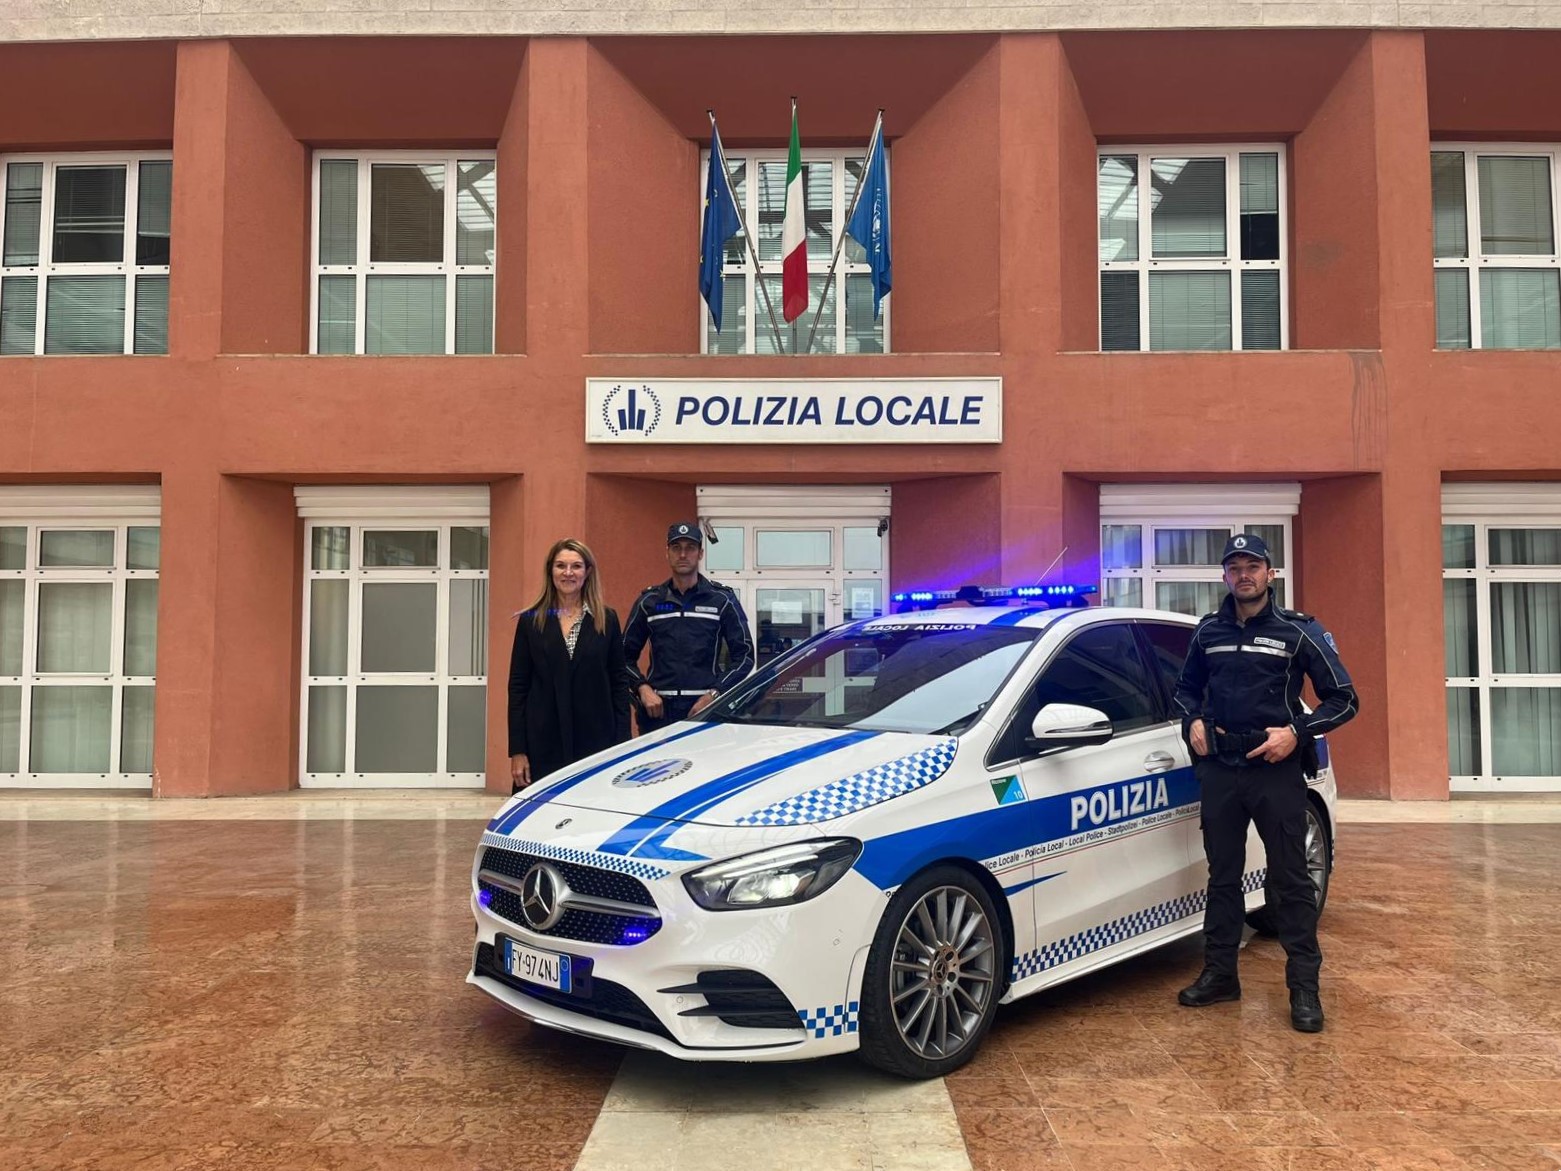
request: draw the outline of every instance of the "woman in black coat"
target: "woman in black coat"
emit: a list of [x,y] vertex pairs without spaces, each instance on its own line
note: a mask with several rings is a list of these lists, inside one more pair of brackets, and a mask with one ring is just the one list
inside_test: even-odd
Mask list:
[[513,791],[576,761],[629,738],[630,687],[618,615],[604,604],[594,556],[582,542],[567,538],[556,543],[546,557],[542,594],[518,619],[509,677],[509,743]]

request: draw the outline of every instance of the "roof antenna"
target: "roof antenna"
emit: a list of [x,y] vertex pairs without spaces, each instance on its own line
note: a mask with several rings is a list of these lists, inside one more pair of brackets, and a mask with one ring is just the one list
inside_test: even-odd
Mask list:
[[1033,584],[1037,586],[1041,584],[1044,580],[1058,564],[1066,554],[1068,550],[1068,546],[1063,546],[1057,555]]

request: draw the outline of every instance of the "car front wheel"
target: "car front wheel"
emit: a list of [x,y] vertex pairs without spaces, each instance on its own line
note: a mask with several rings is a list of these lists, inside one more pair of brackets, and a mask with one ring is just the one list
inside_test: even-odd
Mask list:
[[964,1064],[974,1055],[992,1022],[1001,992],[1005,950],[1002,929],[990,896],[974,877],[955,866],[938,866],[918,876],[904,886],[891,901],[876,932],[865,970],[861,1014],[861,1055],[870,1065],[907,1078],[939,1077]]

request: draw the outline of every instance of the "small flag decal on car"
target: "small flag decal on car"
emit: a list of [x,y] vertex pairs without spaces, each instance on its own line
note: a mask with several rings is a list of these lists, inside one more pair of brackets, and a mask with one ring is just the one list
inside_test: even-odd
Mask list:
[[989,781],[998,804],[1002,805],[1025,800],[1026,795],[1020,780],[1015,774],[1007,777],[993,778]]

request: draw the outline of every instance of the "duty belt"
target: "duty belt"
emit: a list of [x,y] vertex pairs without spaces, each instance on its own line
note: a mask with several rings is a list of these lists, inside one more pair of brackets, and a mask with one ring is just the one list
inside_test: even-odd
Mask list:
[[1213,755],[1220,756],[1234,755],[1244,758],[1255,749],[1267,741],[1267,732],[1262,730],[1248,731],[1231,731],[1215,728],[1212,734],[1211,750]]

